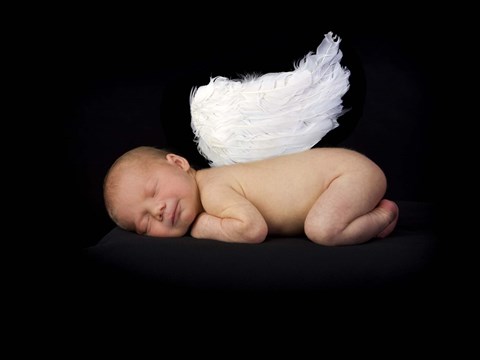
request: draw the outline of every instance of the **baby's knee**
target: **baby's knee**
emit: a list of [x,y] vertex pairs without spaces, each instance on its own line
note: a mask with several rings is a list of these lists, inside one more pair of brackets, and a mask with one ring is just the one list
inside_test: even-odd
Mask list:
[[304,226],[304,231],[308,239],[315,243],[326,246],[335,246],[339,245],[340,234],[344,231],[344,227],[337,224],[333,224],[329,226],[321,226],[317,223],[312,222],[307,220]]
[[385,190],[386,190],[387,184],[387,180],[386,176],[384,172],[379,166],[375,164],[374,169],[373,171],[372,169],[373,175],[378,186]]

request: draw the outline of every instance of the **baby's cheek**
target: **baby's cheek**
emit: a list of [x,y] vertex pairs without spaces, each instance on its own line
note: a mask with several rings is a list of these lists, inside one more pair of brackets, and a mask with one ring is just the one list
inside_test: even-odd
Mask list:
[[194,221],[196,217],[196,214],[192,212],[188,211],[183,211],[181,214],[181,220],[183,225],[187,227],[187,228],[191,226],[191,225]]

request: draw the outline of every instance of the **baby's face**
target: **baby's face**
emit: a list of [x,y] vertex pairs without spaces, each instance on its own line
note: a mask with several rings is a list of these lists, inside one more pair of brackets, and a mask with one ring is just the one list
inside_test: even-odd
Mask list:
[[169,160],[161,160],[149,166],[147,170],[126,168],[120,176],[118,191],[113,203],[113,209],[118,225],[127,230],[134,231],[139,234],[157,237],[176,237],[185,235],[200,210],[198,191],[194,175],[171,157]]

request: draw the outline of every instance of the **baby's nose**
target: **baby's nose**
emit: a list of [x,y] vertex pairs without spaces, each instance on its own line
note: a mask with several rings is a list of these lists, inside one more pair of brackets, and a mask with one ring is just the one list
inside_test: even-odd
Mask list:
[[160,202],[162,203],[157,204],[156,208],[154,212],[154,216],[161,221],[163,220],[164,213],[166,208],[166,204],[164,202]]

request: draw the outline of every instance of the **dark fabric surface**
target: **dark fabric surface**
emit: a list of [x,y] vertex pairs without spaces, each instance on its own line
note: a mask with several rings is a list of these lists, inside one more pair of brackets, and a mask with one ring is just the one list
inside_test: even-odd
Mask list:
[[149,288],[160,290],[245,290],[261,291],[292,290],[318,291],[334,289],[383,289],[428,288],[436,285],[436,272],[440,244],[434,230],[434,207],[428,203],[399,201],[400,215],[397,229],[386,239],[375,239],[365,244],[341,247],[324,247],[311,242],[305,237],[288,238],[269,237],[263,244],[232,244],[209,240],[201,240],[190,237],[157,239],[138,235],[115,228],[111,231],[96,245],[85,249],[82,254],[81,269],[82,282],[86,289]]

